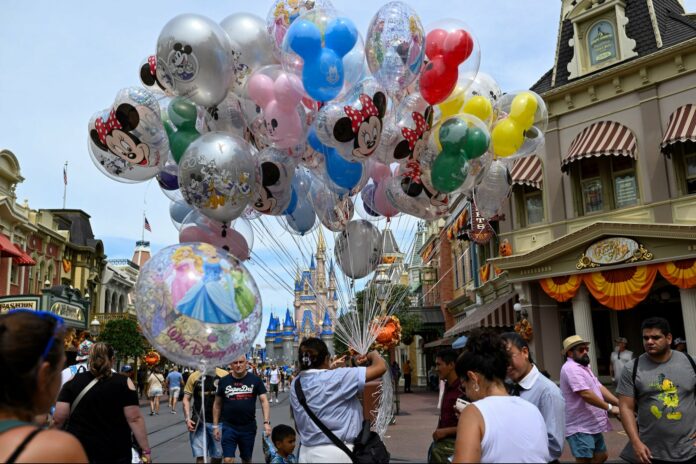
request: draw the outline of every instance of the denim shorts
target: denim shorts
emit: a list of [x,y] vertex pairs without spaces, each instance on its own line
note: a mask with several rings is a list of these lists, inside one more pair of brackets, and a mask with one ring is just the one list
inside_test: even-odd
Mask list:
[[218,459],[222,459],[222,451],[221,442],[214,439],[214,431],[212,423],[206,423],[204,428],[201,423],[197,427],[195,431],[190,433],[190,443],[194,459],[195,458],[204,457],[204,443],[203,445],[204,430],[206,431],[206,435],[208,454],[209,457]]
[[239,454],[242,461],[251,461],[252,459],[254,444],[256,433],[256,429],[248,432],[236,430],[233,426],[227,424],[223,424],[222,429],[222,449],[224,458],[232,458],[236,457],[236,449],[239,448]]
[[592,458],[594,454],[607,451],[606,445],[602,433],[590,434],[578,432],[566,438],[570,447],[572,455],[576,458]]

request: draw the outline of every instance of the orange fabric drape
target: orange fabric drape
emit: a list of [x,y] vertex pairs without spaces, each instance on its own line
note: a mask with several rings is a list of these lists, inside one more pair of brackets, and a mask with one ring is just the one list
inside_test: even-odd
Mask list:
[[559,302],[563,302],[567,301],[575,296],[582,282],[582,277],[578,275],[570,275],[566,276],[561,276],[542,279],[539,281],[543,290],[547,293],[548,296]]
[[490,263],[486,264],[480,268],[479,272],[480,278],[481,283],[484,283],[488,281],[490,277]]
[[696,259],[687,259],[678,261],[662,263],[657,265],[657,268],[662,276],[673,285],[683,289],[696,287]]
[[657,274],[657,266],[647,265],[615,270],[594,272],[583,276],[583,280],[590,293],[603,305],[615,310],[623,310],[633,308],[647,297],[651,289]]

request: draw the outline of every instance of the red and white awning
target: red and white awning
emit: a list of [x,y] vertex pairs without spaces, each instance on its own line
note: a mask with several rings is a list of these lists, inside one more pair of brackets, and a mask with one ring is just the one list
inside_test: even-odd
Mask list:
[[511,173],[512,180],[514,184],[527,185],[538,189],[542,189],[543,177],[542,163],[540,158],[536,155],[532,155],[530,156],[521,158],[515,161]]
[[672,145],[678,142],[684,142],[689,141],[696,142],[696,105],[688,104],[679,108],[670,115],[668,126],[661,143],[661,151],[667,155],[671,154]]
[[563,171],[567,170],[570,164],[584,158],[614,155],[615,156],[628,156],[635,159],[636,141],[635,137],[629,128],[613,121],[603,121],[593,124],[584,129],[572,142],[569,149],[562,162],[561,167]]

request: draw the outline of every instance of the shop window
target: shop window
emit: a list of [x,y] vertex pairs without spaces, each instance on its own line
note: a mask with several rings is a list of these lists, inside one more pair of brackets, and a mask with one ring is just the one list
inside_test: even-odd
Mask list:
[[533,187],[528,185],[515,185],[514,190],[514,194],[517,220],[519,227],[523,227],[541,223],[544,221],[544,215],[543,194],[542,190]]
[[11,266],[11,284],[16,285],[18,284],[19,280],[19,266],[18,266],[13,262]]
[[673,160],[678,187],[680,194],[687,195],[696,193],[696,143],[690,142],[678,143],[673,152],[674,155]]
[[635,162],[632,158],[624,156],[607,156],[607,157],[583,159],[575,163],[572,169],[576,187],[577,207],[581,215],[603,212],[633,206],[639,204],[639,193],[635,171]]

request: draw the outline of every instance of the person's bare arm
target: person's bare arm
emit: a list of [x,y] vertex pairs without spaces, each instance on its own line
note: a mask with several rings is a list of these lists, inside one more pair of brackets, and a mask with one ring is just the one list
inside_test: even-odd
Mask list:
[[150,450],[144,418],[141,413],[139,405],[133,405],[123,407],[124,415],[133,434],[138,444],[143,451]]
[[640,463],[647,463],[651,462],[652,455],[648,447],[640,440],[635,415],[635,399],[632,397],[621,395],[619,397],[619,405],[621,421],[636,455]]
[[265,422],[270,422],[270,405],[267,394],[262,394],[258,396],[261,403],[264,420],[264,431],[266,435],[271,435],[271,425]]
[[465,463],[470,462],[477,463],[481,461],[481,443],[485,429],[483,418],[479,410],[473,405],[468,405],[461,413],[457,428],[453,462],[460,463]]
[[30,443],[21,455],[22,462],[53,462],[76,463],[87,463],[88,459],[84,450],[80,442],[72,435],[63,431],[53,430],[48,430],[38,434]]
[[366,355],[365,359],[370,361],[370,365],[366,369],[366,382],[372,381],[382,377],[387,370],[388,366],[386,362],[382,357],[377,351],[371,351]]
[[436,429],[433,433],[433,440],[438,441],[442,439],[447,437],[456,436],[457,434],[458,427],[445,427]]
[[583,400],[587,403],[591,405],[609,412],[616,415],[619,413],[618,408],[611,408],[611,410],[607,407],[612,404],[597,396],[593,391],[589,390],[581,390],[576,392],[576,393],[580,395]]
[[600,390],[603,396],[604,400],[611,404],[615,406],[619,406],[619,402],[618,398],[603,385],[600,385]]
[[185,420],[186,425],[189,432],[193,432],[195,429],[195,424],[191,418],[191,396],[189,393],[185,393],[182,403],[183,403],[183,408]]
[[66,422],[69,416],[71,404],[66,402],[57,402],[55,407],[54,418],[54,427],[58,429],[62,429]]

